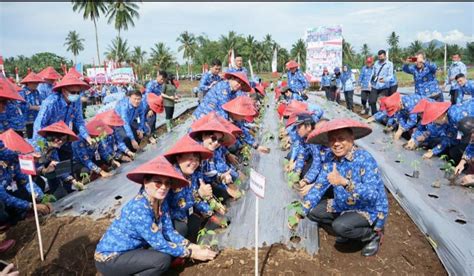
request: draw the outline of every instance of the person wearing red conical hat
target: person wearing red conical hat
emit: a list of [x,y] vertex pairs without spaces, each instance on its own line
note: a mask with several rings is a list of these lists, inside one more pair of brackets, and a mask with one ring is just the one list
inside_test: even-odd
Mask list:
[[10,128],[13,128],[11,119],[17,111],[17,108],[11,108],[15,106],[15,101],[25,101],[23,97],[17,92],[14,85],[10,83],[7,79],[0,77],[0,134]]
[[[402,135],[409,140],[411,135],[410,131],[417,126],[418,118],[416,114],[410,113],[413,109],[422,98],[417,94],[401,96],[400,92],[397,92],[389,96],[384,99],[384,105],[386,110],[387,116],[395,118],[398,123],[398,128],[394,135],[394,140],[399,140]],[[375,116],[368,119],[369,122],[375,120]]]
[[[52,88],[55,92],[43,101],[39,112],[35,120],[33,130],[33,139],[37,140],[39,130],[56,122],[64,121],[69,128],[74,130],[83,139],[90,145],[94,143],[89,135],[85,126],[82,110],[82,105],[80,99],[80,92],[89,88],[89,85],[73,76],[68,74]],[[60,151],[66,155],[70,155],[70,150],[65,148]],[[69,149],[70,144],[64,145]]]
[[125,123],[122,118],[118,115],[116,111],[112,109],[108,111],[97,114],[94,118],[101,120],[105,124],[113,129],[113,134],[106,137],[106,144],[107,150],[114,153],[114,159],[124,162],[131,162],[135,156],[133,152],[129,150],[124,141],[125,131],[123,127]]
[[[188,186],[189,182],[163,156],[159,156],[138,167],[127,174],[128,179],[139,184],[141,188],[136,196],[123,206],[120,214],[112,223],[99,241],[94,255],[96,268],[103,275],[123,274],[128,275],[140,274],[155,275],[160,275],[166,272],[171,263],[173,258],[190,258],[202,261],[206,261],[214,259],[217,253],[209,249],[198,246],[182,236],[174,229],[167,197],[171,189],[178,189]],[[131,264],[130,259],[141,260]]]
[[30,72],[20,83],[25,85],[19,93],[26,100],[21,106],[25,120],[26,128],[26,133],[28,138],[32,138],[33,134],[33,124],[35,120],[40,109],[41,103],[42,102],[41,97],[37,89],[38,85],[44,80],[33,72]]
[[[183,188],[172,189],[167,197],[170,208],[170,213],[175,229],[183,236],[193,242],[196,242],[197,236],[200,226],[205,224],[209,217],[213,216],[213,211],[208,203],[213,197],[211,185],[204,182],[200,166],[203,160],[207,160],[213,157],[213,152],[212,152],[187,135],[185,135],[170,149],[164,155],[174,166],[178,172],[182,173],[185,178],[191,183]],[[224,215],[224,210],[218,210]]]
[[39,73],[38,72],[38,76],[44,80],[40,85],[39,83],[38,88],[37,88],[42,100],[46,99],[48,96],[52,94],[53,83],[61,78],[61,76],[53,67],[49,66],[44,69]]
[[59,155],[59,149],[66,143],[76,141],[79,139],[75,133],[62,121],[59,121],[44,128],[38,131],[38,135],[45,139],[31,140],[29,141],[35,148],[36,152],[40,153],[40,157],[36,162],[37,167],[36,167],[38,175],[47,175],[49,188],[51,194],[54,194],[58,187],[62,184],[67,192],[71,192],[74,190],[70,187],[74,186],[76,190],[81,190],[85,188],[83,184],[75,179],[70,173],[62,174],[58,176],[54,175],[56,169],[56,165],[61,161]]
[[[361,97],[361,104],[363,108],[362,112],[361,113],[362,115],[369,114],[369,109],[368,105],[367,105],[370,94],[371,88],[371,77],[373,74],[373,70],[374,60],[372,56],[368,56],[365,61],[365,65],[360,69],[360,73],[358,81],[360,85]],[[330,84],[330,80],[329,78],[329,82]]]
[[24,136],[25,130],[25,119],[23,115],[23,112],[21,103],[25,101],[23,97],[18,93],[17,86],[11,83],[6,79],[0,76],[0,133],[5,131],[11,128],[15,130],[20,136]]
[[230,121],[242,130],[243,135],[240,136],[238,140],[240,142],[236,149],[238,149],[243,146],[244,143],[249,145],[261,153],[269,153],[270,149],[267,147],[258,144],[255,139],[250,133],[249,126],[246,125],[245,118],[248,117],[252,117],[257,115],[255,108],[255,102],[248,97],[243,96],[239,96],[223,105],[222,108],[229,113]]
[[241,91],[250,92],[251,89],[250,84],[245,74],[240,72],[236,72],[230,73],[228,72],[224,74],[225,80],[219,82],[210,89],[204,98],[194,112],[193,115],[194,121],[209,113],[213,111],[217,112],[217,114],[227,119],[228,117],[227,113],[222,109],[222,105],[239,96],[245,95]]
[[231,197],[236,198],[240,197],[240,193],[237,187],[233,183],[239,176],[237,170],[233,167],[227,164],[225,158],[226,148],[232,145],[236,142],[236,138],[229,129],[218,120],[213,120],[196,127],[191,126],[192,130],[189,134],[191,137],[201,143],[206,148],[214,153],[213,159],[203,162],[203,171],[206,176],[205,181],[207,183],[216,182],[220,183],[213,191],[218,198],[222,197],[226,200]]
[[93,138],[95,143],[91,145],[89,144],[82,138],[72,143],[73,158],[76,163],[81,164],[83,168],[87,169],[91,174],[94,173],[104,178],[112,176],[112,173],[108,172],[112,167],[120,167],[120,163],[114,160],[114,154],[113,150],[107,150],[106,141],[106,137],[112,134],[114,131],[99,119],[95,119],[87,123],[86,127],[89,134]]
[[[367,151],[356,146],[354,141],[370,134],[372,130],[366,124],[350,119],[341,118],[326,122],[311,132],[307,139],[307,143],[325,144],[331,149],[325,156],[321,166],[321,171],[316,179],[315,184],[304,198],[302,202],[304,217],[332,229],[337,235],[336,243],[349,243],[355,241],[360,241],[365,244],[361,252],[362,256],[374,256],[380,248],[383,231],[389,208],[387,197],[382,177],[376,161]],[[321,200],[328,187],[333,187],[334,198]]]
[[[33,211],[32,196],[28,182],[28,177],[21,172],[18,157],[21,152],[25,153],[33,151],[32,147],[24,141],[22,137],[17,134],[12,130],[3,133],[0,137],[0,160],[2,163],[0,170],[2,185],[0,185],[0,200],[4,208],[8,208],[9,221],[16,222],[25,218],[28,212]],[[53,209],[51,204],[39,204],[44,197],[44,194],[40,187],[33,181],[33,189],[36,197],[35,198],[37,210],[40,215],[48,215]]]
[[287,75],[288,82],[288,86],[291,90],[294,93],[293,98],[301,101],[308,97],[305,95],[305,90],[309,88],[309,84],[307,80],[298,68],[299,64],[295,61],[294,60],[290,60],[290,61],[286,63],[286,69],[288,70]]

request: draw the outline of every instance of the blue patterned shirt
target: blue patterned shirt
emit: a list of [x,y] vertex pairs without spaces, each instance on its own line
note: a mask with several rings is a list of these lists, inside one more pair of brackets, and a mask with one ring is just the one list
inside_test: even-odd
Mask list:
[[415,93],[423,97],[427,97],[438,94],[440,91],[436,77],[437,66],[434,63],[426,62],[425,61],[423,69],[418,69],[415,64],[404,64],[402,68],[404,72],[413,75],[415,84]]
[[[459,86],[455,78],[456,76],[457,75],[461,73],[467,76],[467,70],[466,66],[463,62],[459,61],[457,62],[452,62],[448,69],[448,73],[446,77],[445,83],[451,85],[451,90],[455,90],[459,88]],[[451,77],[453,80],[450,81]]]
[[132,129],[132,124],[133,126],[135,121],[138,125],[138,130],[142,130],[143,132],[147,132],[147,129],[145,125],[146,120],[145,117],[145,110],[142,104],[135,108],[130,102],[129,96],[120,100],[116,105],[115,110],[123,120],[125,123],[124,128],[127,135],[130,140],[135,140]]
[[230,85],[228,81],[221,81],[212,87],[208,92],[204,98],[194,112],[193,116],[195,120],[199,119],[204,116],[213,111],[215,111],[218,115],[227,119],[229,118],[228,114],[222,107],[222,105],[234,99],[239,96],[244,95],[244,92],[240,91],[232,91]]
[[[382,64],[378,59],[374,64],[372,74],[370,77],[372,87],[379,90],[381,89],[385,89],[390,87],[390,84],[393,77],[393,63],[389,61],[385,60]],[[376,83],[372,82],[372,75],[376,77],[378,73],[378,78]],[[384,83],[380,82],[381,77],[382,79],[383,77]]]
[[33,123],[37,116],[39,111],[38,110],[34,110],[29,107],[34,106],[41,106],[41,102],[42,102],[39,92],[36,90],[31,91],[28,87],[25,86],[19,93],[25,100],[25,102],[21,104],[25,106],[24,110],[26,111],[24,114],[27,123]]
[[53,85],[49,83],[40,83],[37,88],[38,91],[40,95],[42,101],[46,99],[49,96],[54,93],[52,89],[53,87]]
[[301,93],[310,86],[308,82],[299,69],[298,69],[293,73],[290,71],[287,72],[288,83],[288,87],[295,93]]
[[200,81],[199,88],[200,91],[205,92],[209,91],[211,83],[221,81],[222,79],[219,75],[215,75],[210,72],[206,72],[203,76]]
[[369,86],[371,82],[371,79],[370,79],[373,73],[373,66],[369,67],[367,66],[363,66],[361,69],[360,76],[359,74],[358,82],[361,87],[361,90],[369,90]]

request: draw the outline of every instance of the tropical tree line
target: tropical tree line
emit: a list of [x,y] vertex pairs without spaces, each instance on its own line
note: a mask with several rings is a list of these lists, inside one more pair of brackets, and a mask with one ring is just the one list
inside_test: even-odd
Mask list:
[[[394,63],[395,67],[401,67],[402,64],[401,59],[415,55],[418,51],[423,51],[428,59],[442,65],[444,61],[444,45],[440,45],[434,41],[427,43],[423,43],[418,40],[413,41],[406,47],[400,47],[399,42],[400,36],[393,32],[387,37],[386,41],[388,46],[387,50],[390,60]],[[361,67],[368,56],[376,56],[379,49],[370,49],[367,44],[363,44],[358,52],[348,41],[343,40],[343,63],[349,65],[353,68],[357,68]],[[446,44],[446,50],[449,64],[450,58],[455,52],[461,54],[463,62],[470,64],[474,63],[474,42],[468,42],[464,48],[456,44]]]

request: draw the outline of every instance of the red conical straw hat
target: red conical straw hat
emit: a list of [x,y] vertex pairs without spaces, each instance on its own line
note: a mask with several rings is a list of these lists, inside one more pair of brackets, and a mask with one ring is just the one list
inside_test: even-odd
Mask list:
[[210,151],[186,134],[186,135],[176,142],[172,148],[167,151],[164,155],[169,160],[173,157],[180,154],[189,153],[198,153],[200,156],[202,161],[210,158],[213,156],[213,152]]
[[320,144],[328,144],[328,133],[332,131],[337,130],[348,128],[352,130],[355,139],[359,139],[368,135],[373,131],[369,126],[365,124],[351,119],[345,118],[341,118],[339,119],[334,119],[328,122],[324,122],[317,128],[310,133],[306,141],[307,143]]
[[390,96],[386,97],[384,101],[388,116],[392,116],[401,109],[401,94],[398,92],[396,92]]
[[153,93],[148,93],[147,96],[147,102],[151,110],[158,114],[163,112],[164,110],[163,100],[162,96],[159,96]]
[[123,120],[117,113],[114,109],[112,109],[98,114],[94,117],[98,119],[99,119],[104,123],[109,126],[114,127],[119,127],[124,125],[125,124]]
[[10,100],[14,100],[25,101],[25,99],[18,93],[17,86],[9,82],[7,79],[0,77],[0,98],[5,98]]
[[20,83],[22,84],[31,83],[40,83],[44,82],[44,80],[36,74],[34,72],[30,72]]
[[262,85],[257,85],[255,88],[256,91],[263,96],[265,96],[265,87]]
[[223,141],[222,145],[225,146],[230,146],[234,144],[236,140],[235,136],[232,133],[228,127],[217,120],[212,120],[214,121],[209,121],[202,125],[198,127],[192,128],[193,130],[188,134],[194,139],[196,139],[197,135],[202,133],[205,132],[219,132],[223,134]]
[[421,123],[422,125],[426,125],[436,120],[437,119],[446,112],[447,112],[452,103],[449,102],[430,102],[425,104],[425,106],[423,114]]
[[280,103],[278,107],[277,106],[277,111],[279,115],[280,119],[282,117],[287,106],[285,103]]
[[65,75],[64,78],[53,87],[53,91],[60,91],[61,88],[73,86],[77,86],[81,87],[81,90],[85,90],[90,88],[90,86],[86,83],[73,75],[68,73],[68,74]]
[[303,114],[307,114],[311,115],[311,113],[307,111],[302,111],[300,112],[296,112],[289,116],[289,117],[286,123],[286,128],[294,124],[296,121],[298,117],[298,115]]
[[79,139],[75,133],[63,122],[65,121],[59,121],[41,129],[41,130],[38,131],[38,134],[43,137],[46,137],[48,132],[52,133],[56,133],[68,135],[70,139],[68,140],[72,141],[76,141],[79,140]]
[[222,108],[226,111],[233,114],[244,116],[254,116],[258,113],[255,110],[255,108],[254,101],[248,97],[244,96],[240,96],[222,105]]
[[287,106],[283,112],[283,116],[288,116],[295,112],[296,111],[302,111],[307,110],[308,106],[308,104],[296,100],[292,100]]
[[184,178],[182,174],[178,172],[168,160],[163,156],[159,156],[153,159],[138,167],[132,171],[127,174],[128,179],[139,184],[144,184],[144,177],[147,175],[154,175],[167,177],[171,178],[172,182],[171,188],[174,189],[184,187],[190,183]]
[[68,72],[68,75],[71,75],[79,79],[83,80],[84,77],[83,74],[78,71],[77,71],[75,67],[71,67]]
[[57,80],[61,78],[61,75],[52,67],[51,66],[44,68],[39,74],[38,72],[38,76],[44,79],[51,80]]
[[299,64],[294,60],[290,60],[290,61],[285,64],[287,65],[285,65],[287,69],[295,68],[299,67]]
[[99,119],[96,119],[92,120],[86,124],[86,128],[90,136],[99,136],[103,134],[105,132],[106,135],[110,135],[113,133],[113,129],[112,129]]
[[236,137],[242,134],[242,130],[238,127],[232,123],[221,116],[220,116],[214,111],[212,111],[199,119],[193,122],[191,126],[191,130],[197,129],[197,128],[206,123],[213,120],[217,120],[223,124],[224,126],[228,127],[229,131]]
[[419,113],[423,112],[426,106],[426,104],[430,102],[426,99],[421,99],[415,106],[412,110],[411,113]]
[[241,90],[245,92],[249,92],[251,91],[251,87],[248,79],[246,74],[241,72],[227,72],[224,74],[224,78],[227,79],[234,77],[240,79],[243,83]]
[[12,129],[11,128],[1,134],[0,135],[0,140],[4,142],[5,147],[13,151],[20,152],[21,154],[25,154],[30,153],[34,151],[34,148]]

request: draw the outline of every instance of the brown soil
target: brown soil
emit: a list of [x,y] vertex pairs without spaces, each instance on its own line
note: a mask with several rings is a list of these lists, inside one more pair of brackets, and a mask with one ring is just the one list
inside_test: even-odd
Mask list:
[[[386,274],[401,275],[407,274],[446,275],[446,272],[429,243],[407,215],[390,194],[389,199],[391,207],[382,248],[378,255],[374,257],[364,258],[360,254],[361,245],[338,247],[334,246],[335,237],[327,234],[325,230],[320,230],[320,253],[312,257],[304,251],[289,250],[283,245],[279,244],[259,249],[260,271],[262,275],[313,275],[317,274],[346,275]],[[6,254],[3,258],[20,268],[22,275],[92,275],[96,273],[93,258],[95,247],[104,232],[110,223],[108,219],[95,221],[85,217],[51,217],[43,220],[41,228],[45,253],[45,262],[40,262],[34,219],[29,219],[21,222],[7,232],[7,237],[17,239],[17,245]],[[254,250],[223,250],[214,261],[207,263],[195,263],[189,262],[185,267],[178,270],[171,270],[168,275],[251,275],[254,270]]]

